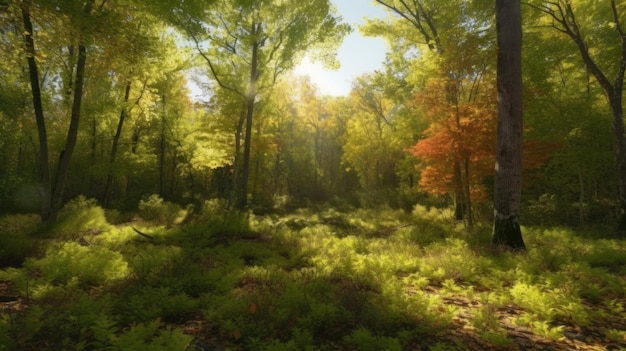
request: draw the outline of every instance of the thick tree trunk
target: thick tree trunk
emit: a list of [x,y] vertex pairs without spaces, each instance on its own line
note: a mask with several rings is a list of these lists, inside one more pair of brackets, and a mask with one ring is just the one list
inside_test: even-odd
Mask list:
[[496,22],[498,47],[497,68],[498,112],[498,129],[495,174],[494,199],[494,232],[492,243],[496,245],[502,245],[515,249],[525,249],[519,222],[521,197],[522,173],[522,136],[523,130],[522,97],[521,40],[522,40],[520,0],[496,0]]
[[48,145],[46,128],[43,110],[39,78],[38,67],[35,58],[35,49],[33,35],[33,27],[31,22],[29,9],[30,1],[23,1],[21,10],[24,27],[23,36],[25,44],[27,60],[29,69],[29,76],[33,100],[33,105],[38,132],[39,144],[39,159],[41,183],[41,192],[40,215],[42,221],[46,221],[50,218],[51,198],[51,182],[49,166]]

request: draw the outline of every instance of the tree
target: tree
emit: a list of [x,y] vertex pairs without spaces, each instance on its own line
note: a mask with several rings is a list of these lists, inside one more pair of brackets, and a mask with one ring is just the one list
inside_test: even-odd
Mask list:
[[[69,18],[70,25],[75,26],[79,34],[75,42],[78,47],[72,80],[71,89],[67,91],[73,96],[70,111],[70,122],[64,149],[61,153],[54,183],[50,175],[50,167],[48,163],[48,143],[41,97],[41,84],[39,80],[40,73],[36,58],[37,53],[33,39],[35,35],[31,18],[31,1],[20,1],[19,5],[24,27],[23,36],[26,49],[25,57],[28,62],[29,74],[35,114],[39,134],[40,164],[42,183],[41,209],[40,214],[43,221],[55,220],[62,203],[70,161],[76,142],[81,111],[84,78],[87,55],[86,42],[89,32],[86,23],[93,9],[94,1],[88,1],[81,7],[77,8],[70,4],[66,7],[57,6],[53,4],[45,4],[63,12],[62,13]],[[69,55],[73,55],[73,50],[69,50]]]
[[353,87],[348,102],[351,106],[349,111],[350,115],[344,135],[343,162],[358,175],[361,187],[370,198],[366,198],[366,203],[372,203],[391,200],[387,195],[398,187],[399,183],[395,167],[404,154],[403,150],[409,146],[399,137],[398,125],[401,121],[403,106],[389,97],[385,90],[386,84],[390,81],[382,74],[378,72],[360,77],[353,82]]
[[[423,89],[429,79],[439,79],[444,81],[442,94],[446,97],[444,104],[457,107],[463,103],[462,99],[472,102],[472,96],[482,81],[487,65],[486,55],[492,46],[484,30],[491,25],[490,16],[481,5],[466,1],[400,0],[375,0],[399,18],[395,21],[377,20],[370,20],[364,28],[365,34],[386,36],[394,50],[387,56],[392,65],[410,65],[411,69],[410,79],[415,82],[418,89]],[[466,219],[470,224],[469,199],[464,188],[467,183],[464,179],[463,170],[468,162],[452,157],[453,167],[452,181],[454,185],[450,193],[454,194],[455,216],[458,220]],[[457,129],[461,131],[460,116],[457,116]]]
[[26,57],[28,64],[30,84],[32,93],[32,98],[39,139],[39,160],[41,176],[41,196],[40,217],[44,220],[48,220],[51,216],[52,191],[51,186],[51,180],[48,156],[48,140],[42,101],[39,77],[39,69],[35,58],[36,52],[35,45],[33,37],[34,33],[30,12],[31,1],[23,1],[20,7],[24,28],[23,35],[26,51]]
[[525,249],[519,220],[520,214],[522,179],[522,150],[523,124],[522,101],[522,78],[521,55],[522,36],[520,0],[496,0],[496,23],[498,50],[497,61],[498,117],[494,194],[494,230],[492,243],[496,245],[503,245],[518,250]]
[[238,148],[236,151],[234,183],[235,205],[240,210],[246,208],[248,197],[248,182],[250,171],[250,164],[252,128],[255,110],[260,94],[267,91],[283,73],[294,67],[305,51],[315,49],[332,64],[333,50],[349,31],[349,26],[340,23],[341,18],[334,16],[329,0],[320,0],[303,2],[296,0],[280,1],[274,0],[252,1],[248,0],[232,2],[224,0],[218,2],[206,12],[206,17],[181,19],[179,22],[192,39],[200,55],[207,64],[211,75],[220,88],[233,92],[240,97],[243,111],[237,124],[236,139],[243,135],[243,154],[240,159]]
[[[626,140],[623,109],[623,92],[624,78],[626,71],[626,32],[622,19],[621,7],[616,4],[615,0],[601,3],[565,0],[556,0],[548,2],[530,2],[530,6],[546,16],[549,21],[541,23],[564,34],[572,40],[579,52],[584,64],[588,70],[595,78],[606,94],[613,115],[613,127],[615,138],[615,151],[619,205],[621,212],[621,216],[618,226],[618,231],[626,232]],[[584,10],[586,19],[581,20],[579,14]]]
[[[475,97],[478,101],[473,102],[464,102],[454,105],[447,103],[441,93],[444,83],[433,79],[429,83],[424,91],[418,95],[419,103],[426,112],[425,114],[431,122],[430,126],[425,132],[425,137],[409,150],[414,156],[420,159],[425,166],[421,173],[420,186],[428,192],[438,194],[448,194],[457,191],[463,194],[464,205],[467,212],[466,221],[467,226],[471,228],[473,224],[472,206],[474,202],[484,201],[487,197],[487,190],[484,183],[485,178],[493,174],[493,161],[495,138],[496,120],[493,97],[484,95]],[[456,189],[455,177],[460,177],[462,189]]]

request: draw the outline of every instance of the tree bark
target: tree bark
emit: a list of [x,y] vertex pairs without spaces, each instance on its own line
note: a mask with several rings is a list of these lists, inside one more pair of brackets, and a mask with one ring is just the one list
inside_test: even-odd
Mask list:
[[460,163],[455,159],[453,168],[454,172],[453,174],[454,190],[455,219],[459,221],[464,220],[466,212],[465,210],[466,200],[464,196],[462,176]]
[[166,195],[164,194],[165,162],[166,143],[165,134],[166,112],[166,96],[164,93],[162,96],[162,106],[161,127],[159,141],[159,164],[158,162],[159,173],[158,192],[162,199]]
[[523,128],[522,95],[521,45],[522,37],[520,0],[496,0],[496,20],[498,51],[497,64],[498,118],[494,194],[494,230],[492,244],[501,245],[517,250],[525,249],[519,222],[521,197],[522,173],[522,138]]
[[465,180],[464,184],[466,215],[466,223],[468,230],[473,228],[474,221],[472,207],[471,189],[470,176],[470,161],[469,157],[465,157],[464,170]]
[[125,87],[124,98],[122,107],[117,127],[116,132],[113,139],[112,144],[109,163],[109,168],[105,185],[103,192],[101,201],[103,206],[107,206],[109,199],[110,190],[112,183],[115,163],[119,142],[123,128],[127,112],[128,104],[131,88],[131,81],[129,80]]
[[[82,37],[79,39],[80,43],[78,47],[75,75],[73,86],[73,98],[71,110],[70,123],[68,130],[65,147],[60,154],[59,166],[57,170],[56,182],[52,190],[52,194],[49,219],[54,222],[63,204],[63,199],[69,171],[69,167],[73,152],[76,144],[81,113],[83,92],[85,70],[87,57],[87,50]],[[84,8],[85,15],[90,16],[94,0],[90,0],[85,3]]]
[[[623,82],[624,73],[622,69],[621,79],[616,80],[615,85],[615,92],[612,99],[609,99],[613,113],[613,124],[616,141],[616,158],[618,177],[618,193],[621,215],[618,221],[618,231],[622,236],[626,236],[626,140],[624,126],[623,108],[622,104]],[[625,54],[622,60],[622,64],[626,66],[626,44],[624,42]]]
[[40,215],[42,221],[46,221],[50,218],[51,196],[51,182],[50,173],[47,134],[43,109],[42,102],[38,68],[35,58],[35,49],[33,35],[33,27],[30,16],[30,1],[23,1],[21,5],[21,10],[24,27],[23,37],[25,43],[26,53],[29,70],[29,76],[33,101],[34,112],[38,131],[39,145],[39,162],[41,182],[41,192]]
[[232,176],[232,183],[229,200],[229,209],[233,209],[238,207],[240,193],[239,188],[241,173],[241,157],[240,153],[241,147],[241,141],[242,133],[246,115],[246,105],[245,103],[241,110],[241,114],[237,123],[235,134],[235,144],[233,165]]
[[[258,75],[257,67],[258,63],[258,54],[259,42],[255,40],[252,46],[251,68],[247,98],[247,108],[245,132],[244,145],[244,150],[241,182],[239,191],[240,191],[238,207],[239,210],[243,210],[247,207],[248,197],[247,191],[248,189],[248,182],[250,170],[250,159],[251,143],[252,125],[256,95],[256,86]],[[256,35],[259,29],[258,25],[253,22],[251,35]]]
[[68,177],[70,161],[76,144],[81,113],[83,91],[85,67],[86,65],[87,51],[85,46],[81,44],[78,48],[78,58],[77,63],[70,122],[65,147],[61,153],[56,181],[52,195],[52,201],[50,215],[51,220],[56,220],[58,213],[62,206],[63,202],[63,198]]

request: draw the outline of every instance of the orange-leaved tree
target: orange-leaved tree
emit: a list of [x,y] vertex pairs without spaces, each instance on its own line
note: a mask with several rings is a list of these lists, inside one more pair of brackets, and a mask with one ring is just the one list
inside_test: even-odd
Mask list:
[[[431,122],[430,126],[425,132],[425,137],[408,151],[421,160],[422,167],[420,186],[429,193],[440,194],[461,193],[463,205],[467,213],[467,224],[471,227],[473,222],[471,209],[473,202],[488,200],[484,179],[493,173],[493,168],[495,144],[496,114],[493,107],[493,99],[483,96],[482,101],[471,101],[454,104],[446,103],[446,97],[439,93],[444,87],[445,82],[437,80],[431,80],[422,93],[418,94],[417,99]],[[453,180],[460,175],[462,189],[457,189],[459,185]]]

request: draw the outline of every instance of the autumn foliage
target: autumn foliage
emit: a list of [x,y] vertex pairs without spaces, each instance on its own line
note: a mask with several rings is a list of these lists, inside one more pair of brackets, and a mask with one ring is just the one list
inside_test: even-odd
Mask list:
[[430,126],[424,133],[425,138],[409,149],[409,152],[422,161],[422,170],[420,182],[420,186],[429,193],[444,194],[453,192],[456,186],[454,179],[454,168],[457,163],[463,170],[463,181],[465,186],[469,186],[471,197],[475,200],[483,200],[488,198],[484,184],[484,177],[492,174],[495,154],[495,132],[497,120],[496,110],[489,100],[485,102],[463,102],[451,103],[446,101],[446,95],[437,92],[446,91],[445,87],[441,81],[432,81],[423,92],[416,97],[431,122]]
[[[456,102],[444,93],[448,90],[445,83],[439,80],[431,80],[426,87],[415,99],[431,123],[422,135],[425,137],[407,151],[420,160],[421,176],[419,184],[422,189],[432,194],[451,194],[460,187],[468,189],[472,203],[490,200],[487,190],[487,179],[494,174],[497,118],[497,110],[494,96],[480,95],[474,99],[467,99],[462,102]],[[529,139],[524,141],[524,170],[534,172],[525,172],[529,180],[541,175],[537,171],[547,160],[549,155],[559,146],[555,143]],[[455,181],[455,164],[460,167],[460,180]]]

